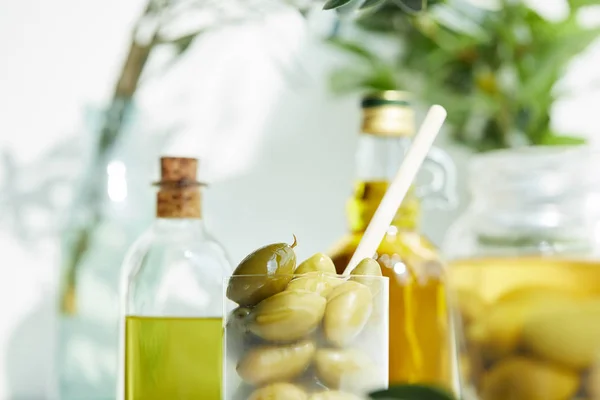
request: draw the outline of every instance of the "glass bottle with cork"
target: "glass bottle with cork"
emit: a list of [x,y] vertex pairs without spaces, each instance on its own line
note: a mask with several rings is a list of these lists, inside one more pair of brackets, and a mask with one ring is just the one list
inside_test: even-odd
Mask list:
[[[452,387],[452,361],[445,286],[437,250],[431,242],[419,232],[418,222],[421,210],[421,199],[447,205],[452,202],[454,186],[454,167],[448,155],[440,149],[432,148],[424,164],[432,178],[429,184],[412,186],[374,257],[381,264],[383,275],[390,278],[389,383],[430,383]],[[347,202],[347,212],[350,231],[334,247],[330,253],[339,274],[345,269],[407,151],[412,137],[415,133],[415,117],[409,93],[398,91],[386,91],[369,94],[362,101],[363,118],[357,153],[357,177],[352,198]]]
[[117,398],[126,400],[179,399],[201,398],[208,400],[220,400],[221,382],[222,322],[223,311],[222,296],[224,279],[231,274],[232,269],[223,249],[207,232],[202,218],[200,184],[196,179],[197,159],[165,157],[161,159],[161,180],[156,184],[158,188],[155,222],[136,242],[130,249],[123,263],[121,290],[122,323],[121,340],[120,381]]

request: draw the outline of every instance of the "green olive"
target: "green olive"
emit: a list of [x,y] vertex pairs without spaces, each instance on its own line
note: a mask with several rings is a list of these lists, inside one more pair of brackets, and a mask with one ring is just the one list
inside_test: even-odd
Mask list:
[[315,345],[310,341],[303,341],[287,345],[279,346],[258,346],[251,349],[241,358],[237,365],[236,369],[239,375],[245,382],[256,385],[261,385],[270,383],[291,381],[303,373],[309,365],[315,352]]
[[289,383],[275,383],[259,389],[252,393],[249,400],[307,400],[307,395],[303,390],[297,386]]
[[351,271],[350,275],[351,275],[350,279],[365,285],[369,288],[375,297],[381,290],[382,282],[380,278],[382,275],[381,266],[377,261],[371,258],[365,258]]
[[336,276],[327,274],[317,273],[311,273],[295,278],[291,281],[285,291],[294,290],[307,290],[318,294],[326,298],[333,288],[342,284],[345,280],[340,279]]
[[378,262],[372,258],[365,258],[351,271],[351,275],[362,276],[382,276],[381,268]]
[[330,343],[339,347],[343,347],[351,343],[358,335],[367,323],[372,312],[373,306],[372,294],[368,287],[360,283],[352,281],[347,281],[331,290],[327,297],[327,303],[323,321],[323,328],[325,336]]
[[236,359],[240,353],[244,351],[246,347],[250,345],[253,341],[254,337],[248,330],[246,325],[249,319],[250,309],[243,307],[238,307],[229,314],[226,324],[226,332],[227,344],[226,348],[227,352],[227,358]]
[[242,260],[235,270],[227,288],[227,297],[241,306],[253,306],[265,299],[284,290],[291,279],[296,265],[296,256],[293,248],[296,242],[292,245],[281,243],[271,244],[255,251]]
[[273,342],[292,342],[304,338],[318,327],[324,316],[326,305],[326,299],[316,293],[304,290],[287,290],[264,300],[255,307],[249,317],[248,328],[250,332],[262,339]]
[[321,392],[312,394],[309,400],[362,400],[363,398],[353,394],[337,391],[323,391]]
[[335,266],[331,258],[326,255],[322,253],[317,253],[312,256],[301,263],[298,267],[295,272],[296,275],[300,275],[310,273],[321,273],[336,274]]
[[488,400],[556,400],[571,399],[575,397],[580,385],[578,372],[564,367],[559,364],[550,363],[537,359],[532,359],[521,356],[509,356],[494,365],[482,379],[481,398]]
[[314,365],[316,373],[321,382],[331,389],[337,389],[341,388],[352,392],[366,392],[383,387],[384,381],[388,378],[381,376],[380,371],[370,358],[360,351],[355,349],[334,349],[322,348],[316,351],[314,358]]

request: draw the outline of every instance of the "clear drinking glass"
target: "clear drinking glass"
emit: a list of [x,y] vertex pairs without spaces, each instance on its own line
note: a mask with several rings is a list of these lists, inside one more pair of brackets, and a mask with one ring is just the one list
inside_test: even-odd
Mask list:
[[246,290],[250,287],[268,288],[279,287],[281,291],[263,300],[253,307],[242,307],[225,296],[223,400],[255,400],[275,398],[316,400],[330,398],[325,396],[340,395],[344,399],[361,399],[371,391],[388,388],[388,277],[346,276],[328,274],[312,273],[304,275],[235,275],[227,282],[228,290]]
[[487,400],[549,400],[600,399],[600,174],[600,151],[586,148],[542,148],[500,151],[476,157],[471,166],[470,175],[472,201],[468,209],[449,231],[444,246],[445,255],[451,260],[448,272],[449,285],[456,305],[455,325],[459,347],[463,394],[465,398]]

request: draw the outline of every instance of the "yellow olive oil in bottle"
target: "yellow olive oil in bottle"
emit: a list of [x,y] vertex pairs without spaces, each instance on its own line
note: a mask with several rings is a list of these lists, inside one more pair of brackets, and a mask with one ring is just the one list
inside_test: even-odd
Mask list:
[[197,160],[187,158],[161,158],[161,180],[157,184],[157,220],[134,244],[124,260],[121,290],[121,304],[124,321],[121,337],[120,383],[116,398],[128,400],[180,400],[196,399],[221,400],[223,283],[231,273],[231,267],[221,246],[207,233],[201,216],[200,183],[196,181]]
[[[377,252],[374,256],[381,265],[383,275],[389,277],[390,309],[389,322],[389,383],[428,383],[442,385],[448,388],[452,386],[451,340],[442,265],[439,260],[437,250],[417,229],[421,206],[414,186],[403,202]],[[344,270],[362,237],[388,186],[402,161],[414,132],[414,113],[410,103],[410,95],[404,92],[386,91],[368,95],[362,100],[363,115],[362,132],[359,139],[357,154],[358,173],[353,195],[347,205],[349,232],[334,247],[330,253],[339,274]],[[437,168],[429,172],[447,176],[455,171],[449,157],[438,149],[434,149],[435,158],[430,155],[426,165]]]

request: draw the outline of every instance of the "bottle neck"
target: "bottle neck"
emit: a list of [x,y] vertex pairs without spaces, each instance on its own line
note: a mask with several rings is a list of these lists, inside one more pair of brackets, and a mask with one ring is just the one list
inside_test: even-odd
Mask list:
[[[405,155],[411,140],[405,137],[373,135],[364,133],[359,138],[357,154],[357,181],[355,185],[353,196],[349,201],[347,206],[350,228],[354,232],[364,232],[374,214]],[[397,212],[392,224],[401,230],[416,230],[420,211],[420,204],[414,193],[412,187]]]
[[168,243],[190,243],[190,242],[198,244],[202,241],[212,239],[207,230],[204,220],[200,218],[157,218],[152,225],[153,234],[163,242]]
[[204,220],[200,218],[157,218],[154,223],[155,229],[159,231],[166,232],[182,231],[183,232],[204,231],[205,227]]

